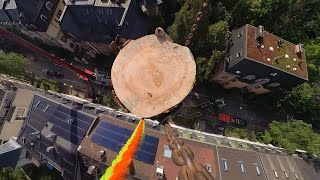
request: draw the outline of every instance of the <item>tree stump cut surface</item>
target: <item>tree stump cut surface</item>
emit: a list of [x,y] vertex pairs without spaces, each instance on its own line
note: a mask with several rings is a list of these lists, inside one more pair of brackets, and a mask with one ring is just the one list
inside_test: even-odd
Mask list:
[[139,39],[131,41],[120,51],[112,67],[111,76],[112,81],[115,92],[118,98],[127,109],[133,113],[142,117],[152,117],[160,114],[180,103],[191,91],[195,82],[196,66],[192,53],[187,47],[176,44],[155,35],[148,35]]

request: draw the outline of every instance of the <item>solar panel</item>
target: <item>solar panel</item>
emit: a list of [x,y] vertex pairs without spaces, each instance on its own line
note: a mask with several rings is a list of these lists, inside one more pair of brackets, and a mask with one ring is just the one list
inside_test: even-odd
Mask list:
[[50,122],[56,126],[58,126],[63,129],[69,132],[78,136],[83,137],[85,136],[86,130],[81,129],[74,125],[60,120],[57,118],[51,118],[49,122]]
[[155,155],[153,154],[147,153],[142,151],[138,151],[136,155],[136,159],[149,164],[153,164],[154,163]]
[[157,146],[152,145],[147,143],[142,143],[140,147],[140,150],[143,151],[148,152],[154,154],[157,150]]
[[[125,128],[114,125],[105,121],[104,121],[99,124],[99,125],[96,130],[95,134],[93,135],[91,140],[95,143],[118,153],[129,138],[132,135],[133,131]],[[143,142],[140,147],[137,153],[136,158],[137,160],[142,161],[146,163],[152,164],[154,163],[155,155],[157,150],[159,139],[155,137],[147,135],[146,135]]]
[[77,117],[78,115],[78,119],[80,119],[85,122],[89,124],[91,124],[91,123],[94,119],[95,118],[84,114],[80,112],[78,112]]
[[159,141],[159,139],[155,137],[147,135],[144,137],[144,141],[142,141],[153,145],[157,145]]
[[57,110],[62,112],[66,114],[71,114],[71,109],[60,105],[57,109]]
[[92,137],[92,141],[95,143],[100,145],[106,148],[110,149],[115,152],[119,152],[123,145],[124,144],[120,144],[112,140],[101,136],[97,134],[94,134]]
[[76,144],[80,144],[82,138],[80,139],[77,135],[73,134],[72,134],[69,132],[57,126],[53,126],[51,130],[54,133],[58,135],[64,139],[71,142],[72,143]]
[[[77,127],[82,129],[86,131],[89,128],[90,124],[88,124],[78,119],[74,119],[73,125],[76,125]],[[67,121],[71,119],[71,116],[69,116],[58,111],[56,111],[53,115],[60,120],[64,122],[69,122]]]

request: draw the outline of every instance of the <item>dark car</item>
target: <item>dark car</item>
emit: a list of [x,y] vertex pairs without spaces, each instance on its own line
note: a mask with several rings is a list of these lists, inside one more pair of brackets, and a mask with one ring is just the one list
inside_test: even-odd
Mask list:
[[48,70],[47,70],[46,74],[51,77],[52,76],[54,76],[54,71],[50,69]]
[[56,78],[63,78],[64,76],[64,74],[59,72],[56,72],[55,70],[54,75]]

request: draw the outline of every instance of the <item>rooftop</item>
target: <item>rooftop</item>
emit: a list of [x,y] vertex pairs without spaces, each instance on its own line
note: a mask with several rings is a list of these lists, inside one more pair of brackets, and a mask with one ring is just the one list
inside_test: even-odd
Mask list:
[[21,148],[22,150],[21,145],[16,142],[16,139],[12,138],[9,141],[4,144],[0,146],[0,167],[8,167],[15,168],[15,167],[20,156]]
[[21,134],[19,135],[18,142],[27,150],[40,162],[44,160],[47,160],[53,163],[53,165],[64,170],[62,176],[68,179],[72,179],[75,175],[76,160],[75,156],[76,150],[82,140],[95,117],[84,112],[80,112],[75,107],[64,105],[62,101],[57,101],[52,98],[48,98],[44,95],[36,94],[33,99],[28,120],[22,130]]
[[[43,163],[49,162],[58,169],[63,170],[63,177],[66,179],[72,179],[75,175],[75,170],[77,166],[75,153],[80,152],[80,158],[87,168],[82,171],[87,172],[89,166],[98,166],[100,170],[104,171],[109,164],[113,161],[125,141],[131,134],[138,122],[139,117],[130,114],[120,112],[106,107],[95,105],[85,101],[81,102],[76,98],[66,100],[67,95],[56,94],[36,94],[33,100],[28,121],[22,129],[18,142],[36,159]],[[292,156],[288,156],[281,148],[274,147],[258,143],[201,132],[173,125],[171,125],[195,154],[195,161],[206,166],[216,180],[251,179],[266,179],[265,175],[269,176],[272,169],[277,171],[281,180],[285,175],[283,171],[288,172],[288,176],[292,179],[295,171],[299,179],[303,179],[299,169],[294,161]],[[173,162],[171,158],[172,153],[168,148],[167,138],[161,128],[153,126],[153,121],[146,119],[147,126],[146,131],[146,136],[134,161],[134,167],[128,173],[137,178],[144,179],[155,179],[157,164],[164,167],[164,173],[167,179],[176,179],[179,169]],[[101,157],[101,149],[105,153],[106,157]],[[95,107],[94,111],[86,106]],[[94,114],[99,114],[98,119]],[[72,122],[68,121],[73,118]]]
[[246,25],[247,31],[247,52],[246,56],[250,59],[264,64],[273,67],[302,78],[308,79],[308,75],[306,59],[305,53],[303,52],[300,54],[296,53],[296,45],[285,40],[273,34],[266,31],[264,32],[263,43],[263,47],[258,47],[258,42],[256,37],[257,37],[258,28],[251,25]]
[[118,34],[128,39],[136,39],[148,33],[148,19],[146,15],[139,9],[137,3],[131,3],[131,0],[129,0],[119,6],[115,4],[110,1],[106,3],[100,0],[92,1],[77,1],[71,5],[68,5],[65,12],[61,22],[59,23],[63,31],[69,32],[78,38],[87,41],[91,41],[99,43],[110,43]]

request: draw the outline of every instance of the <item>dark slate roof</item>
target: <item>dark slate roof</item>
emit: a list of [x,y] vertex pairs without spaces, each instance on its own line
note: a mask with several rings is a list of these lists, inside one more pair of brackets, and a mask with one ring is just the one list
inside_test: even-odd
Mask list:
[[[33,24],[36,28],[30,26],[26,26],[31,30],[40,31],[40,32],[44,32],[47,30],[48,26],[58,4],[59,0],[16,0],[17,10],[18,8],[19,13],[21,13],[21,19],[23,23],[28,25]],[[47,2],[51,3],[53,7],[51,11],[45,7]],[[40,15],[41,14],[43,15],[49,20],[45,22],[41,20]]]
[[19,11],[23,13],[25,18],[24,19],[28,21],[35,21],[35,20],[40,12],[43,4],[44,4],[44,0],[27,0],[29,1],[23,0],[16,0],[17,8],[18,6]]
[[[55,101],[43,96],[36,94],[32,102],[30,112],[27,120],[28,120],[17,141],[27,150],[31,153],[33,157],[41,162],[46,159],[63,170],[62,176],[66,179],[72,179],[75,177],[76,157],[76,149],[85,135],[95,117],[84,113]],[[47,147],[55,146],[55,150],[47,151]],[[56,138],[48,138],[47,135],[57,135]],[[69,122],[71,118],[74,122]],[[23,143],[23,139],[25,139],[25,143]],[[33,151],[31,143],[33,143]],[[35,132],[39,133],[34,134]]]
[[148,34],[148,31],[150,26],[150,22],[146,14],[144,14],[141,10],[138,5],[138,3],[131,3],[128,10],[121,28],[119,34],[120,35],[128,39],[137,39]]
[[16,139],[11,138],[8,142],[0,146],[0,167],[8,167],[15,168],[17,163],[19,159],[22,148],[15,140]]
[[114,39],[118,32],[118,25],[120,22],[125,8],[111,7],[106,7],[84,6],[68,6],[66,10],[62,20],[60,24],[62,30],[68,32],[81,39],[85,41],[88,41],[100,43],[110,43]]
[[[149,21],[147,16],[141,11],[139,7],[139,3],[131,3],[128,8],[128,11],[121,7],[109,7],[87,6],[81,5],[83,6],[72,5],[68,6],[60,23],[61,29],[72,34],[76,37],[82,40],[91,42],[100,43],[109,43],[114,40],[117,34],[118,34],[128,39],[136,39],[142,37],[148,33],[149,25]],[[122,27],[120,24],[123,17],[125,18],[123,22]]]

